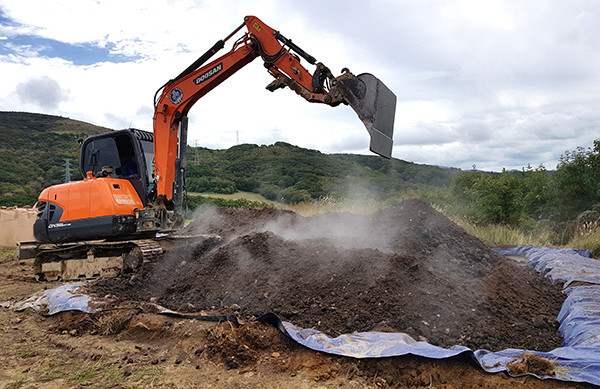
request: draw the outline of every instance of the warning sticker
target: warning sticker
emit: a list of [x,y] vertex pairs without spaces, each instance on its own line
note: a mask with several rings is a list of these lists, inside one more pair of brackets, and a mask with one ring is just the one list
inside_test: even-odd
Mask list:
[[122,205],[135,205],[135,201],[134,200],[130,195],[124,194],[113,194],[116,203]]

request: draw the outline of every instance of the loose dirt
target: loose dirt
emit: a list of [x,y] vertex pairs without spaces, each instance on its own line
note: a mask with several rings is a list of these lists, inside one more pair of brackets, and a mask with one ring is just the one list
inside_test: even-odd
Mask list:
[[[216,248],[196,243],[170,252],[141,274],[96,282],[88,288],[108,299],[112,310],[91,314],[69,311],[48,317],[30,311],[18,312],[0,307],[0,388],[146,388],[264,388],[283,387],[306,388],[372,388],[391,387],[414,388],[589,388],[593,385],[485,373],[466,354],[438,361],[412,356],[362,360],[319,353],[300,346],[274,328],[254,321],[252,317],[270,311],[296,324],[318,328],[330,334],[372,329],[402,331],[437,344],[489,345],[491,350],[520,342],[544,350],[560,342],[554,322],[562,296],[540,276],[497,255],[435,211],[420,202],[409,202],[371,216],[335,215],[307,218],[276,210],[242,211],[223,209],[206,210],[184,233],[218,233],[224,238]],[[18,261],[8,256],[0,257],[0,301],[19,300],[60,283],[40,283],[34,279],[31,261]],[[224,313],[237,312],[244,326],[167,317],[158,314],[150,300],[187,312]],[[513,373],[552,371],[551,361],[541,360],[527,353],[510,365]]]
[[124,300],[153,301],[172,309],[187,312],[212,309],[224,313],[235,313],[247,320],[271,311],[298,326],[318,329],[331,336],[358,331],[390,331],[407,333],[416,339],[444,347],[460,344],[476,349],[499,350],[512,347],[546,352],[562,344],[556,319],[564,297],[559,286],[553,285],[534,271],[496,253],[424,202],[412,200],[370,215],[333,214],[316,217],[302,217],[289,212],[271,209],[257,210],[207,209],[183,233],[216,233],[224,239],[216,248],[193,244],[169,252],[159,261],[133,277],[101,280],[90,289],[99,296],[110,294]]

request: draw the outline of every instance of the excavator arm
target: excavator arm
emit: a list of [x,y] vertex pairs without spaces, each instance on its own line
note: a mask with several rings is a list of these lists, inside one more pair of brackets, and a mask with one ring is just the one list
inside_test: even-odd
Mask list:
[[[219,41],[179,75],[159,89],[155,97],[154,130],[154,176],[156,184],[157,204],[171,205],[183,191],[182,182],[187,126],[187,113],[198,100],[257,57],[261,57],[267,70],[275,79],[266,88],[272,91],[281,88],[288,87],[309,102],[323,103],[332,106],[347,104],[355,110],[371,135],[371,150],[387,158],[391,157],[393,126],[396,97],[380,80],[368,73],[355,76],[345,69],[339,77],[334,77],[329,69],[280,33],[268,26],[255,16],[246,16],[242,24],[224,39]],[[247,30],[233,45],[232,50],[210,62],[206,63],[232,37],[246,26]],[[312,75],[300,62],[300,57],[316,67]]]

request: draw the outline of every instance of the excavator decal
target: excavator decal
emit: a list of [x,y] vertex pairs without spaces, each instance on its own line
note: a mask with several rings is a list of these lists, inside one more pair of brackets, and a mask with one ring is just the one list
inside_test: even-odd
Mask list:
[[175,88],[171,91],[170,96],[170,101],[174,104],[179,104],[183,99],[183,93],[180,88]]
[[206,81],[218,73],[223,69],[223,64],[222,62],[217,65],[199,77],[194,80],[195,85],[199,85],[203,82]]

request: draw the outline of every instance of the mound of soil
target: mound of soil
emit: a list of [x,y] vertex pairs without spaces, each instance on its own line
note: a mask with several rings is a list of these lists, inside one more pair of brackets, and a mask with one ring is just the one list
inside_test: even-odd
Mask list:
[[371,215],[332,214],[306,218],[289,212],[271,209],[258,210],[206,209],[182,234],[215,233],[224,238],[216,248],[202,244],[190,244],[167,252],[159,260],[132,277],[99,280],[91,286],[93,293],[103,296],[109,293],[128,300],[155,301],[164,306],[181,311],[215,310],[251,318],[271,311],[300,327],[315,328],[332,336],[355,331],[383,331],[404,332],[418,339],[446,348],[456,344],[495,351],[507,348],[518,348],[547,351],[560,346],[562,342],[555,319],[564,299],[560,287],[553,285],[534,271],[496,253],[425,203],[417,200],[410,200]]

